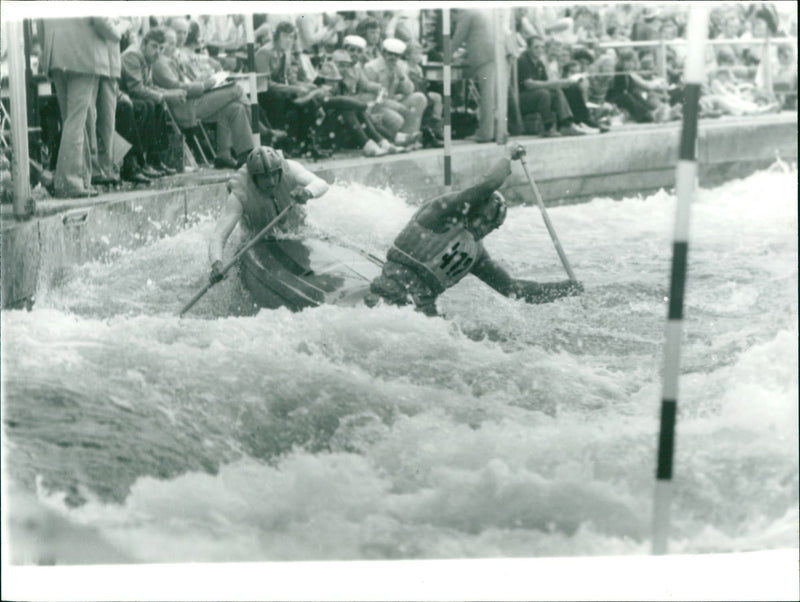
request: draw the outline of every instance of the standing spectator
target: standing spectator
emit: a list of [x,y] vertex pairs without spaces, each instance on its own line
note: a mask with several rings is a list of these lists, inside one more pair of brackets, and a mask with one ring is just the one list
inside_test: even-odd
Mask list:
[[145,158],[147,164],[141,168],[146,177],[155,177],[176,172],[162,163],[160,155],[163,149],[163,134],[167,127],[164,103],[169,100],[186,101],[186,91],[181,89],[168,90],[154,86],[152,78],[152,68],[158,59],[166,39],[163,29],[155,28],[148,31],[137,46],[130,46],[122,55],[122,87],[133,102],[138,128],[146,149]]
[[121,58],[120,51],[121,27],[117,20],[95,18],[105,32],[103,43],[107,52],[107,61],[103,63],[103,71],[108,73],[100,77],[96,102],[89,122],[95,126],[91,128],[92,136],[92,184],[102,185],[119,183],[119,179],[114,162],[114,153],[113,146],[115,127],[116,104],[119,91],[118,81],[121,75]]
[[379,58],[368,62],[364,68],[364,74],[370,81],[380,84],[384,93],[384,97],[380,104],[400,114],[403,118],[403,123],[393,142],[398,145],[405,146],[416,144],[422,136],[420,132],[422,117],[427,105],[427,99],[423,93],[414,91],[414,86],[408,76],[407,67],[401,58],[407,46],[400,40],[391,37],[383,42],[383,55]]
[[496,67],[494,61],[494,48],[495,38],[492,23],[492,15],[489,9],[456,9],[456,27],[452,40],[452,48],[454,52],[464,45],[466,49],[469,72],[468,76],[477,82],[480,95],[480,103],[478,109],[478,128],[474,141],[483,143],[492,141],[495,136],[496,78]]
[[[583,135],[589,132],[585,128],[576,126],[576,120],[565,93],[565,88],[576,87],[576,94],[583,95],[576,81],[560,79],[550,80],[544,62],[544,42],[539,36],[531,36],[528,40],[527,50],[518,59],[518,76],[520,88],[520,109],[522,113],[537,112],[542,115],[546,136],[567,135]],[[586,113],[582,118],[591,120],[588,111],[583,103]]]
[[[91,187],[93,115],[101,77],[112,78],[109,53],[105,40],[114,39],[119,43],[119,36],[108,19],[89,17],[85,18],[71,18],[47,21],[44,30],[44,53],[42,57],[42,72],[48,74],[54,85],[62,117],[62,134],[54,179],[55,197],[64,198],[83,196],[95,196],[99,193]],[[106,114],[109,103],[103,101],[103,136],[106,136],[108,124],[113,124],[113,117]],[[111,143],[104,151],[107,158]]]

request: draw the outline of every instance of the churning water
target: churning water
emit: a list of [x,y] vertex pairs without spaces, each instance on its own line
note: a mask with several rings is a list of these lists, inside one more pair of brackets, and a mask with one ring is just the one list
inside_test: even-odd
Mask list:
[[[235,274],[209,292],[183,320],[177,312],[207,279],[206,243],[215,216],[199,216],[192,228],[134,251],[112,252],[108,261],[79,265],[39,297],[35,310],[2,312],[5,475],[11,484],[12,562],[78,562],[84,540],[107,547],[105,559],[148,562],[577,556],[649,553],[661,372],[675,197],[661,193],[617,201],[604,198],[548,211],[574,270],[587,287],[584,296],[536,306],[504,298],[470,277],[443,295],[438,305],[448,319],[429,319],[407,308],[322,307],[301,312],[255,310]],[[796,547],[798,526],[797,173],[766,171],[701,193],[693,206],[673,494],[671,552],[726,552]],[[415,208],[390,192],[343,184],[307,206],[309,230],[331,233],[381,256]],[[545,281],[566,278],[537,207],[511,207],[506,224],[486,240],[488,251],[516,276]],[[56,523],[43,534],[26,537],[31,496]]]

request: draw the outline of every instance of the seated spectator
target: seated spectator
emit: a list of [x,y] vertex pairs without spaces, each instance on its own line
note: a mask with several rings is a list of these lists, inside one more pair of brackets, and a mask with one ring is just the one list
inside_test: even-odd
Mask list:
[[715,116],[722,114],[737,116],[762,114],[779,110],[779,106],[770,96],[757,89],[752,83],[743,81],[736,75],[734,67],[735,58],[732,53],[724,51],[718,55],[719,67],[708,75],[708,83],[703,86],[703,93],[700,100],[701,116]]
[[797,60],[795,48],[788,44],[781,44],[778,48],[778,63],[773,70],[772,75],[773,85],[773,89],[782,108],[787,109],[795,109],[797,105]]
[[640,123],[654,122],[653,110],[648,104],[642,93],[651,90],[661,90],[666,91],[666,83],[661,81],[649,82],[636,73],[638,62],[636,54],[632,49],[621,49],[618,54],[618,60],[612,85],[607,95],[607,99],[621,109],[627,112],[631,120]]
[[165,166],[160,155],[166,149],[163,134],[167,128],[166,116],[163,103],[170,100],[182,101],[186,99],[186,91],[181,89],[168,90],[155,86],[152,80],[152,67],[158,59],[166,38],[163,29],[153,28],[146,33],[139,44],[129,46],[121,56],[121,89],[129,96],[133,103],[135,118],[144,148],[144,172],[146,176],[168,173],[175,173],[173,169]]
[[366,46],[364,50],[364,63],[381,58],[380,44],[382,35],[380,22],[376,19],[372,17],[367,17],[359,23],[356,29],[356,34],[361,37],[366,41]]
[[258,49],[255,55],[255,63],[256,73],[268,73],[269,83],[267,90],[258,94],[258,100],[272,127],[286,130],[294,147],[286,149],[287,154],[298,155],[309,153],[315,158],[325,155],[318,145],[313,133],[315,125],[317,106],[313,101],[317,88],[309,79],[293,49],[296,41],[296,29],[289,21],[281,21],[276,28],[273,41]]
[[428,90],[428,84],[421,65],[422,59],[422,46],[417,42],[413,41],[407,44],[404,56],[407,67],[408,76],[412,83],[415,91],[425,94],[428,101],[422,120],[423,146],[428,147],[442,147],[443,132],[442,115],[443,104],[442,95],[437,92]]
[[[400,115],[403,119],[402,125],[395,135],[393,143],[403,146],[417,145],[421,137],[421,123],[423,114],[427,105],[427,99],[423,93],[414,91],[414,86],[408,76],[407,67],[401,58],[407,46],[398,39],[391,38],[384,41],[382,56],[367,63],[364,67],[364,73],[367,79],[381,85],[384,97],[377,102],[382,111],[376,116],[387,125],[384,115],[390,111]],[[394,118],[390,117],[394,123]]]
[[[190,76],[191,66],[183,64],[182,55],[176,51],[178,36],[175,29],[166,26],[164,51],[153,66],[153,82],[161,88],[168,90],[179,89],[186,91],[186,100],[171,99],[168,103],[180,128],[191,128],[202,122],[211,122],[217,125],[215,168],[236,168],[242,164],[253,147],[252,132],[247,106],[243,102],[243,89],[233,83],[215,88],[215,80],[211,78],[197,79]],[[171,24],[183,33],[189,26],[174,19]]]
[[144,141],[146,136],[153,136],[158,135],[145,127],[140,133],[140,124],[146,124],[154,120],[152,113],[154,109],[153,103],[145,103],[139,102],[135,105],[128,95],[119,91],[117,98],[115,131],[127,141],[132,146],[124,156],[120,171],[120,179],[136,184],[148,184],[154,179],[160,178],[167,173],[151,167],[146,159],[148,146]]
[[395,139],[404,121],[402,115],[386,107],[381,103],[376,102],[382,90],[382,84],[368,80],[364,72],[363,54],[367,42],[357,34],[344,37],[343,48],[349,55],[351,59],[351,65],[343,70],[339,65],[342,76],[342,85],[347,94],[367,103],[369,116],[377,132],[390,143]]
[[334,144],[339,148],[361,148],[365,156],[374,157],[398,151],[397,147],[390,144],[375,128],[367,112],[368,104],[348,94],[348,90],[344,83],[339,68],[345,71],[351,68],[352,60],[345,50],[335,50],[332,56],[332,61],[324,63],[320,68],[319,75],[323,82],[320,86],[322,103],[326,113],[326,119],[334,136]]
[[[574,81],[559,79],[550,82],[544,62],[544,40],[538,36],[532,36],[528,38],[526,51],[517,60],[518,71],[520,112],[524,115],[531,113],[541,114],[544,130],[542,134],[546,136],[573,135],[583,135],[588,132],[576,126],[574,116],[566,97],[564,88],[577,85]],[[585,118],[590,119],[587,108]],[[583,95],[579,88],[576,94]]]
[[[729,10],[722,18],[720,31],[716,38],[735,40],[739,40],[743,30],[742,21],[737,11],[733,10]],[[714,47],[717,54],[722,50],[728,50],[734,54],[736,63],[740,64],[744,64],[744,46],[737,44],[726,44],[722,45],[715,45]]]
[[642,80],[648,81],[652,88],[642,93],[642,95],[653,112],[654,121],[659,122],[663,122],[676,119],[680,117],[679,111],[671,111],[670,106],[670,99],[666,82],[661,78],[657,76],[656,69],[656,61],[655,56],[652,50],[643,50],[639,60]]

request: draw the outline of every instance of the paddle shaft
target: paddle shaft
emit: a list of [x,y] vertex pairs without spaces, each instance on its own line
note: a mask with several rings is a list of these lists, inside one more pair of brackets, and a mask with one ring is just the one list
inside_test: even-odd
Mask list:
[[[255,244],[278,222],[296,205],[293,201],[286,207],[253,238],[243,247],[242,247],[228,263],[224,265],[221,271],[222,276],[238,261],[241,256]],[[186,312],[193,307],[202,296],[219,281],[210,282],[199,291],[183,308],[180,313],[180,317],[183,317]]]
[[577,281],[556,233],[547,213],[543,200],[537,187],[528,170],[524,157],[520,157],[520,161],[538,204],[546,226],[562,263],[568,275],[570,280]]

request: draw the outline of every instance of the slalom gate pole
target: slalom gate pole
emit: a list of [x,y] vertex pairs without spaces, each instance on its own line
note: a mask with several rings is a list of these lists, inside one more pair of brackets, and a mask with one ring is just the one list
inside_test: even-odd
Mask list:
[[705,46],[708,24],[708,9],[703,3],[691,3],[687,32],[688,52],[685,65],[684,82],[683,120],[676,173],[676,209],[668,313],[664,352],[663,381],[653,519],[652,554],[657,555],[666,554],[670,525],[670,508],[677,408],[684,293],[686,279],[689,233],[690,206],[696,195],[697,181],[696,149],[698,108],[701,86],[704,80]]
[[[295,206],[295,202],[291,202],[270,222],[245,245],[241,248],[229,262],[223,266],[221,273],[224,276],[243,254],[259,241]],[[199,300],[208,290],[214,286],[217,282],[209,282],[188,302],[183,307],[179,315],[182,318]]]
[[444,145],[444,180],[445,192],[452,192],[451,166],[452,131],[451,114],[452,107],[451,92],[451,70],[452,54],[450,34],[450,10],[446,7],[442,7],[442,35],[443,57],[443,123]]
[[261,140],[259,123],[259,111],[257,82],[255,64],[255,43],[253,21],[254,14],[247,14],[244,19],[245,23],[246,46],[247,56],[246,70],[248,75],[250,102],[250,117],[252,138],[254,147],[261,147]]

